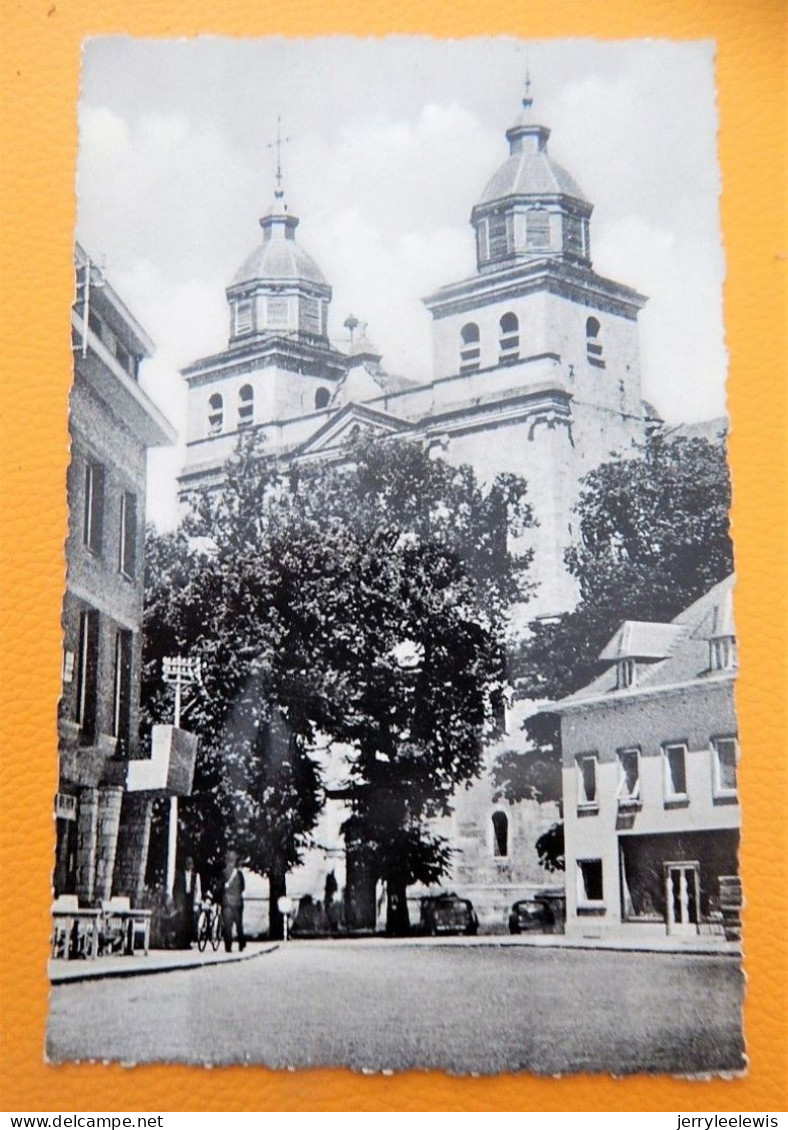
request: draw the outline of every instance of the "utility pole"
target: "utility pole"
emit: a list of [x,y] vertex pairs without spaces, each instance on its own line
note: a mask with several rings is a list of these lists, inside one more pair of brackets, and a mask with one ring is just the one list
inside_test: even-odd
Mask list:
[[[162,658],[162,676],[164,681],[175,687],[174,724],[175,728],[180,728],[182,708],[182,697],[183,687],[201,683],[201,662],[199,658],[194,659],[180,656]],[[166,877],[166,891],[169,896],[173,896],[177,848],[178,816],[178,796],[170,796]]]

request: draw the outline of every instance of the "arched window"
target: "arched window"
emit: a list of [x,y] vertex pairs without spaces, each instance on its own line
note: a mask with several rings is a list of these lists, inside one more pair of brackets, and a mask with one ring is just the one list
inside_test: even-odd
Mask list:
[[513,312],[507,312],[500,318],[499,359],[501,363],[516,361],[519,357],[519,320]]
[[599,338],[601,326],[597,318],[592,316],[587,319],[586,324],[586,337],[587,359],[590,364],[596,367],[605,368],[605,363],[603,356],[603,348]]
[[461,330],[460,361],[460,373],[467,373],[477,371],[480,366],[480,340],[479,327],[474,323],[466,323]]
[[239,392],[238,409],[238,427],[240,429],[252,426],[254,422],[254,391],[251,385],[248,384],[241,387]]
[[330,395],[329,390],[324,387],[319,387],[315,393],[315,409],[317,410],[325,408],[329,404]]
[[503,858],[508,856],[508,817],[504,812],[498,811],[492,815],[493,835],[493,852],[496,857]]
[[209,398],[208,407],[208,429],[209,435],[216,435],[221,433],[223,429],[224,418],[223,399],[221,394],[215,393]]

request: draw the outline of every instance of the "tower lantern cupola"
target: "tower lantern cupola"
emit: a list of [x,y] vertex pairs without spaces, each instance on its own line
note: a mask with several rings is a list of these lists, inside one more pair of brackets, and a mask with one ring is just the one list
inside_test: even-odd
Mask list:
[[472,212],[471,221],[476,233],[477,263],[480,272],[494,271],[518,262],[549,258],[590,266],[589,222],[593,207],[575,180],[548,153],[549,128],[537,122],[533,114],[533,100],[530,95],[530,80],[527,78],[521,113],[516,122],[505,132],[511,153],[490,180]]
[[278,132],[276,186],[271,207],[259,220],[263,235],[261,244],[249,255],[237,272],[226,292],[230,311],[230,347],[271,337],[286,337],[326,344],[328,309],[332,292],[317,264],[294,238],[299,219],[289,211],[282,186],[281,155],[281,137]]

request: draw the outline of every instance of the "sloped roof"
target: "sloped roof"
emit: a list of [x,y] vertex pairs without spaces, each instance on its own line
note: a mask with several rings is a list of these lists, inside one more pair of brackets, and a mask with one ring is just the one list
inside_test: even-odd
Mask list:
[[700,438],[712,443],[716,443],[726,438],[729,430],[729,420],[723,416],[706,420],[674,425],[666,425],[664,433],[666,437],[675,438],[695,439]]
[[526,196],[541,197],[562,194],[587,203],[587,198],[574,178],[545,151],[541,150],[536,152],[524,151],[512,153],[489,180],[478,202],[482,205],[511,196]]
[[[710,676],[708,635],[705,626],[725,625],[733,628],[732,595],[736,575],[732,574],[716,585],[668,624],[633,622],[641,647],[649,643],[664,647],[672,635],[672,641],[664,658],[655,659],[639,668],[636,686],[618,689],[615,661],[600,675],[578,691],[545,709],[560,711],[563,705],[569,706],[586,701],[632,697],[640,692],[703,679]],[[616,653],[615,642],[628,624],[623,624],[599,658],[610,660],[626,657]]]
[[614,636],[598,657],[602,660],[614,661],[623,658],[663,659],[669,656],[678,639],[686,630],[681,626],[651,622],[633,621],[624,621]]
[[230,288],[252,281],[306,281],[326,286],[325,278],[311,256],[292,239],[282,239],[274,238],[264,240],[247,258],[233,277]]

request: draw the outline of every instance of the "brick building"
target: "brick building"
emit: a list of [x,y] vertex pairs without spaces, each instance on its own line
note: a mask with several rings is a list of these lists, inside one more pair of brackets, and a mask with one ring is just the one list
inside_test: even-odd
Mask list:
[[737,786],[738,739],[734,703],[736,644],[731,601],[733,576],[717,585],[668,624],[625,622],[599,657],[609,666],[595,681],[549,708],[560,717],[566,858],[567,934],[586,936],[721,933],[721,878],[736,876],[740,820]]
[[70,403],[71,460],[67,480],[69,523],[66,545],[67,578],[62,620],[64,636],[62,697],[59,706],[59,780],[56,808],[57,843],[54,882],[55,894],[74,893],[87,905],[118,893],[140,896],[149,827],[150,798],[127,793],[128,762],[138,756],[146,457],[148,448],[174,443],[174,430],[139,385],[139,366],[154,348],[146,333],[80,247],[76,247],[77,300],[72,311],[74,381]]

